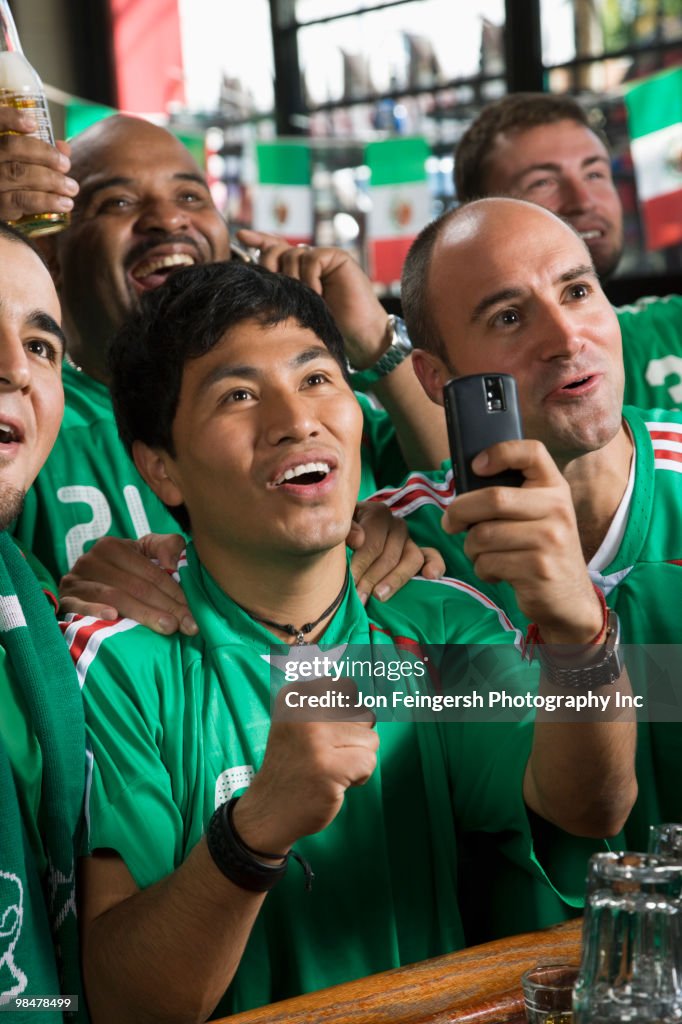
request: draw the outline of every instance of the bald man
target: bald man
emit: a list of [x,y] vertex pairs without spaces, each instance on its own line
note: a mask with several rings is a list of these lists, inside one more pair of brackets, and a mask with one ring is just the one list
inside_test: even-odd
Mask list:
[[[586,560],[591,578],[620,618],[622,641],[628,644],[677,644],[680,635],[679,608],[682,595],[680,521],[682,513],[682,413],[670,410],[642,411],[629,406],[622,410],[623,368],[618,321],[601,288],[584,240],[552,213],[528,202],[499,198],[470,203],[430,224],[415,241],[406,261],[402,282],[405,317],[416,344],[415,369],[432,400],[442,404],[442,387],[450,377],[478,373],[510,373],[516,378],[525,434],[547,449],[561,475],[552,488],[545,487],[535,465],[518,459],[515,447],[499,445],[477,469],[483,476],[507,468],[522,469],[526,478],[523,488],[489,488],[456,497],[452,474],[412,475],[403,486],[380,494],[395,514],[406,516],[413,537],[441,545],[449,574],[474,580],[524,629],[534,614],[512,590],[522,568],[533,563],[538,581],[569,580],[576,557]],[[649,823],[680,819],[680,701],[674,689],[670,693],[669,722],[655,721],[640,730],[638,757],[640,797],[625,831],[630,847],[646,849]],[[577,521],[581,550],[577,552],[566,539]],[[496,922],[493,930],[506,930],[509,922]]]
[[[132,537],[176,531],[172,517],[142,480],[118,440],[109,394],[106,352],[113,333],[144,294],[156,288],[180,267],[229,259],[229,230],[214,204],[204,177],[188,150],[170,132],[139,119],[116,115],[96,124],[73,140],[71,177],[67,176],[68,155],[25,135],[25,116],[2,108],[2,124],[20,133],[6,138],[0,166],[0,214],[15,216],[18,210],[73,208],[69,228],[43,241],[63,306],[70,360],[65,367],[66,415],[55,450],[29,497],[16,534],[59,579],[99,537]],[[374,389],[389,414],[375,409],[360,395],[364,416],[362,497],[384,482],[400,480],[407,466],[437,466],[447,452],[442,417],[428,403],[413,373],[410,356],[394,345],[395,331],[362,270],[347,253],[331,248],[293,248],[276,236],[249,231],[245,241],[261,248],[261,263],[303,280],[324,297],[344,335],[348,359],[360,372],[374,367]],[[165,574],[157,573],[162,598],[147,589],[153,607],[113,605],[155,628],[193,627],[180,594]],[[115,580],[142,573],[135,586],[143,586],[151,570],[145,558],[126,562]],[[116,547],[116,557],[134,558],[132,550]]]
[[[488,196],[508,196],[524,199],[549,209],[573,226],[586,243],[598,274],[605,280],[620,263],[624,244],[622,204],[612,178],[610,155],[604,138],[594,127],[584,109],[573,97],[540,93],[513,93],[484,107],[457,145],[455,165],[456,190],[461,203]],[[625,403],[647,407],[679,407],[682,402],[682,296],[672,294],[664,298],[648,297],[616,310],[622,332],[625,369]]]

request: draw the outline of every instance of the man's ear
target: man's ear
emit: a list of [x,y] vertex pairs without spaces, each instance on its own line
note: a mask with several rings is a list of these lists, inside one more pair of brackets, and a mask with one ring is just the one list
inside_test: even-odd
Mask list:
[[420,349],[414,349],[412,356],[412,360],[414,371],[426,393],[433,402],[442,406],[443,402],[442,390],[444,386],[453,376],[452,372],[439,357],[427,351]]
[[176,506],[184,504],[184,499],[181,488],[175,480],[176,474],[171,456],[163,450],[150,447],[140,440],[133,442],[132,453],[134,462],[138,471],[145,481],[166,506]]

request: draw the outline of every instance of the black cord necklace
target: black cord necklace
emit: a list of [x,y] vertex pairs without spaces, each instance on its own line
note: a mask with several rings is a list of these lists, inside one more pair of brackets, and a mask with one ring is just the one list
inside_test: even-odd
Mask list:
[[314,622],[305,623],[299,627],[289,624],[280,623],[257,615],[242,605],[235,602],[239,608],[255,621],[282,631],[295,638],[297,646],[306,644],[305,636],[314,630],[323,620],[334,612],[340,605],[346,592],[349,580],[349,568],[347,564],[343,585],[334,600]]

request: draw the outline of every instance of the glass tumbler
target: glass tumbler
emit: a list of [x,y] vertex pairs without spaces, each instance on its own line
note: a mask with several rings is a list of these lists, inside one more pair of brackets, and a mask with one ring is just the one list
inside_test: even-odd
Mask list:
[[581,967],[573,993],[574,1024],[682,1024],[682,864],[662,855],[635,853],[599,853],[591,858],[588,872]]

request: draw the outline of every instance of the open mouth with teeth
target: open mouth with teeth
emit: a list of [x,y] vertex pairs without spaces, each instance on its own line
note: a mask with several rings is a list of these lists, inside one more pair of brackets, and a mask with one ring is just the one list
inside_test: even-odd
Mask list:
[[601,238],[603,234],[602,230],[596,229],[590,229],[592,230],[583,231],[579,232],[581,239],[586,242],[592,241]]
[[145,289],[152,289],[157,287],[161,284],[174,272],[182,268],[195,265],[196,259],[187,253],[170,253],[159,255],[153,255],[143,259],[130,270],[131,276],[137,285]]
[[16,430],[11,426],[4,423],[0,423],[0,444],[6,445],[18,442],[20,438]]
[[274,481],[274,486],[280,486],[284,484],[296,486],[308,486],[321,483],[331,471],[329,464],[324,462],[311,462],[289,468]]

